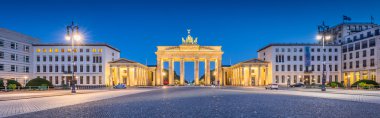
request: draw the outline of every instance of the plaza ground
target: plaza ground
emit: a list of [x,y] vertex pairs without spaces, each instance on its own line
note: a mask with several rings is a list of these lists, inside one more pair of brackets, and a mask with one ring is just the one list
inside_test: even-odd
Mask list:
[[65,95],[4,101],[0,101],[0,117],[97,117],[367,117],[367,118],[380,116],[380,91],[358,91],[335,89],[329,89],[324,94],[316,89],[295,89],[273,90],[267,90],[257,87],[154,87],[152,88],[134,88],[123,90],[104,90],[73,95]]

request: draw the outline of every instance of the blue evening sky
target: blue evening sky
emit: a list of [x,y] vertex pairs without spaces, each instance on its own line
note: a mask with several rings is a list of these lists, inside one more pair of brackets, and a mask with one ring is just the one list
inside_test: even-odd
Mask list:
[[[182,37],[187,35],[186,29],[192,29],[192,37],[198,37],[199,45],[221,45],[224,52],[223,59],[223,65],[229,64],[231,59],[232,64],[249,59],[257,57],[257,50],[262,47],[270,43],[286,43],[290,42],[305,43],[310,43],[315,42],[316,27],[324,20],[329,25],[333,25],[342,22],[342,15],[346,15],[351,17],[353,22],[369,22],[371,14],[376,19],[380,19],[380,15],[379,0],[255,0],[245,1],[233,0],[229,1],[217,0],[140,0],[133,1],[109,0],[84,0],[80,1],[68,0],[30,0],[26,1],[10,0],[2,0],[0,3],[0,27],[11,29],[40,39],[41,43],[67,43],[64,39],[65,28],[72,20],[79,24],[81,30],[85,35],[85,42],[90,43],[107,43],[121,50],[121,57],[133,60],[145,64],[146,59],[150,65],[156,63],[156,46],[173,45],[180,45]],[[186,64],[186,80],[192,80],[193,72],[193,64]],[[175,67],[178,73],[179,63]]]

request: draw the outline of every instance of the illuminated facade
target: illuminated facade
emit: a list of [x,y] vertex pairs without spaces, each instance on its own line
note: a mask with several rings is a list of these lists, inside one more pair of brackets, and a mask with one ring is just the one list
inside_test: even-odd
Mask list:
[[[188,30],[188,35],[186,39],[182,38],[182,44],[179,46],[157,46],[157,50],[155,54],[157,55],[157,61],[156,78],[152,85],[164,85],[163,72],[163,63],[168,61],[169,65],[169,73],[168,85],[174,85],[174,62],[180,62],[180,85],[184,85],[184,79],[185,75],[184,64],[186,62],[194,62],[194,79],[195,85],[199,85],[199,63],[204,61],[205,79],[205,85],[209,85],[212,83],[221,85],[225,85],[225,81],[222,78],[222,63],[221,65],[223,51],[221,50],[221,46],[201,46],[197,44],[197,38],[194,39],[190,34],[190,30]],[[215,62],[215,73],[213,73],[215,77],[215,81],[212,82],[210,78],[211,74],[210,69],[210,62]]]
[[[273,83],[277,83],[281,85],[286,85],[298,83],[311,84],[322,84],[322,72],[324,68],[327,82],[341,82],[341,45],[326,45],[324,51],[321,44],[295,44],[271,44],[263,48],[258,51],[258,58],[267,62],[268,62],[268,77]],[[323,61],[326,61],[325,66],[323,66]]]
[[379,83],[380,81],[380,72],[379,68],[380,68],[379,62],[380,58],[380,52],[378,48],[380,45],[380,27],[376,27],[374,28],[365,30],[346,37],[345,38],[342,44],[342,52],[343,60],[342,58],[343,69],[342,67],[343,72],[343,76],[345,85],[348,86],[359,80],[373,80]]
[[225,77],[223,78],[227,81],[227,85],[238,86],[256,86],[267,85],[267,84],[272,82],[272,81],[268,76],[268,66],[269,62],[258,59],[249,59],[251,60],[244,61],[236,64],[229,67],[224,67],[224,71]]
[[10,79],[18,81],[20,84],[24,85],[26,81],[28,81],[32,76],[33,66],[32,68],[34,58],[32,58],[33,54],[32,44],[37,43],[38,43],[38,39],[33,38],[31,37],[17,32],[2,28],[0,28],[0,80],[3,79]]
[[119,59],[114,61],[109,62],[110,67],[109,70],[110,73],[106,83],[106,85],[111,85],[113,86],[119,84],[124,84],[128,86],[148,86],[152,85],[153,80],[154,76],[155,68],[152,69],[145,65],[129,60],[122,58]]
[[[107,85],[107,80],[106,75],[109,75],[110,71],[109,69],[110,65],[108,62],[113,61],[120,58],[120,51],[106,44],[75,44],[73,51],[70,44],[34,44],[33,49],[35,52],[33,56],[34,61],[33,74],[33,78],[40,77],[48,80],[55,86],[59,86],[63,84],[68,84],[72,79],[72,72],[74,72],[74,75],[77,81],[77,86],[84,86]],[[74,61],[75,65],[73,67],[71,62]],[[71,52],[74,53],[72,58]]]

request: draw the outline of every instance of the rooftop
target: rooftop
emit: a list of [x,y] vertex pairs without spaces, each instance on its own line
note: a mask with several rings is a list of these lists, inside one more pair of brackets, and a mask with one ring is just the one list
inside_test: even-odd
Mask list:
[[[119,52],[121,51],[105,43],[90,43],[88,44],[74,44],[74,46],[105,46],[117,51]],[[33,46],[71,46],[71,44],[59,43],[42,43],[38,44],[33,44]]]
[[[257,52],[261,51],[272,46],[322,46],[321,44],[317,43],[273,43],[271,44],[270,44],[258,50]],[[325,44],[325,46],[339,46],[341,45],[333,44]]]

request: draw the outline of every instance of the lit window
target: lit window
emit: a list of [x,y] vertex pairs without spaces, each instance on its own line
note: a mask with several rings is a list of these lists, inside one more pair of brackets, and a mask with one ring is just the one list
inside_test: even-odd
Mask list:
[[77,49],[75,47],[73,51],[76,52],[77,52]]
[[71,51],[71,49],[69,49],[66,51],[70,53]]
[[65,49],[62,48],[61,51],[62,53],[65,52]]
[[46,51],[46,49],[43,49],[44,54]]
[[56,47],[55,52],[58,53],[59,51],[58,47],[57,49]]
[[92,52],[96,52],[96,49],[94,48],[93,47]]
[[52,48],[50,48],[49,51],[50,53],[53,52]]
[[41,52],[41,49],[38,48],[36,51],[37,52]]
[[102,52],[102,51],[101,47],[99,50],[98,48],[98,52]]

